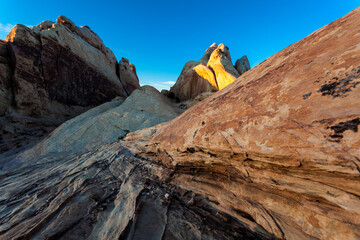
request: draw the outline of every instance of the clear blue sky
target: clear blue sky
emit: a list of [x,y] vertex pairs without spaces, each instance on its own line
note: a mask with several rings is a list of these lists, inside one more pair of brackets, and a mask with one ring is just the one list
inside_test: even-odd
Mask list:
[[112,49],[118,59],[125,57],[136,65],[141,84],[149,84],[161,88],[167,87],[176,80],[183,66],[187,61],[200,59],[207,47],[214,42],[223,43],[229,47],[233,62],[237,59],[246,54],[253,67],[275,53],[310,34],[314,31],[346,14],[360,5],[360,0],[350,0],[335,1],[312,0],[294,1],[290,0],[236,1],[203,1],[171,0],[165,1],[147,0],[139,1],[133,0],[119,1],[93,0],[85,1],[66,0],[60,1],[0,0],[0,38],[4,39],[9,28],[17,23],[33,26],[44,20],[56,21],[57,15],[64,15],[71,19],[79,26],[88,25],[102,38],[106,46]]

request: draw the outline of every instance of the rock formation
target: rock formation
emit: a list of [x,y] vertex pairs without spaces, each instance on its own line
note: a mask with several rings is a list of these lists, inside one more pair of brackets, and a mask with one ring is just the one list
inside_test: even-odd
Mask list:
[[[360,7],[342,18],[322,28],[300,41],[277,53],[237,79],[234,83],[215,93],[179,116],[167,122],[126,134],[119,129],[109,142],[104,136],[117,128],[131,131],[157,123],[142,124],[153,115],[159,122],[177,116],[177,111],[173,105],[152,88],[147,87],[137,90],[124,101],[120,99],[107,103],[65,123],[35,147],[1,160],[0,190],[0,239],[348,239],[359,239],[360,233],[360,140],[359,121],[360,85],[360,66],[359,35]],[[120,115],[130,116],[127,123]],[[59,149],[51,148],[59,142]],[[131,129],[133,121],[138,126]],[[109,122],[102,122],[105,115]],[[195,67],[189,62],[188,68]],[[152,108],[154,101],[159,104]],[[142,110],[148,112],[141,116]]]
[[[95,106],[108,101],[117,96],[127,97],[134,90],[140,87],[134,66],[130,67],[129,63],[120,62],[120,67],[112,51],[105,46],[100,38],[88,27],[78,27],[70,20],[63,16],[59,16],[56,23],[49,21],[45,21],[34,27],[30,28],[20,24],[16,25],[7,36],[6,42],[0,41],[0,66],[1,70],[0,81],[0,115],[7,113],[0,130],[3,136],[0,145],[0,152],[13,147],[15,143],[11,143],[3,138],[12,139],[17,136],[24,135],[24,131],[30,126],[18,126],[14,128],[15,123],[20,121],[23,125],[29,123],[39,126],[45,124],[55,126]],[[34,134],[39,130],[33,130]],[[116,71],[120,68],[120,73]],[[16,144],[20,144],[19,140]]]
[[182,70],[182,71],[175,84],[170,90],[175,96],[175,97],[181,101],[192,99],[204,92],[214,92],[223,88],[234,81],[238,77],[246,71],[250,69],[250,66],[246,56],[243,57],[237,61],[238,68],[241,72],[241,74],[238,71],[232,64],[229,50],[225,45],[221,44],[218,47],[216,43],[213,43],[206,51],[202,58],[198,61],[190,61],[186,63]]
[[146,144],[151,157],[176,170],[170,183],[202,194],[218,204],[221,209],[243,222],[260,225],[268,232],[280,238],[293,239],[358,239],[360,235],[360,127],[360,51],[359,47],[360,39],[360,9],[358,8],[344,17],[324,27],[302,40],[277,53],[242,76],[231,85],[188,110],[175,120],[161,126]]

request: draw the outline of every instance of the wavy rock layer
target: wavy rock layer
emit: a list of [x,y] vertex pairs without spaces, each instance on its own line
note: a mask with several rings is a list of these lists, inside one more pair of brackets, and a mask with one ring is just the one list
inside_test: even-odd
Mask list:
[[360,107],[360,9],[357,9],[344,17],[324,27],[302,40],[274,55],[238,79],[232,85],[213,95],[170,122],[160,127],[142,151],[147,152],[176,170],[171,183],[202,194],[212,200],[221,203],[227,213],[237,218],[255,222],[277,237],[289,239],[358,239],[360,235]]

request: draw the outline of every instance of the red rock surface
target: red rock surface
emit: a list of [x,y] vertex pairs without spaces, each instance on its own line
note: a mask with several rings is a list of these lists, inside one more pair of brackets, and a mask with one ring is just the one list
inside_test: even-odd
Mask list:
[[200,193],[219,203],[225,211],[239,219],[262,226],[265,230],[281,238],[292,239],[359,239],[360,235],[360,87],[360,8],[313,33],[307,37],[274,55],[240,77],[234,82],[173,120],[161,126],[147,144],[147,153],[176,171],[171,182],[177,185]]

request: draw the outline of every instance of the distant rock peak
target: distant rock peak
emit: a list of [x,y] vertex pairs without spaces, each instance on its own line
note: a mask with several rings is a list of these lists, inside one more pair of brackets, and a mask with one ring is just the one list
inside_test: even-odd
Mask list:
[[200,94],[206,92],[219,90],[231,83],[237,78],[245,72],[250,69],[250,65],[246,56],[237,60],[238,68],[232,64],[229,48],[223,44],[218,45],[214,42],[210,47],[206,49],[205,53],[199,61],[190,61],[186,63],[174,86],[170,90],[176,98],[182,101],[193,99]]

